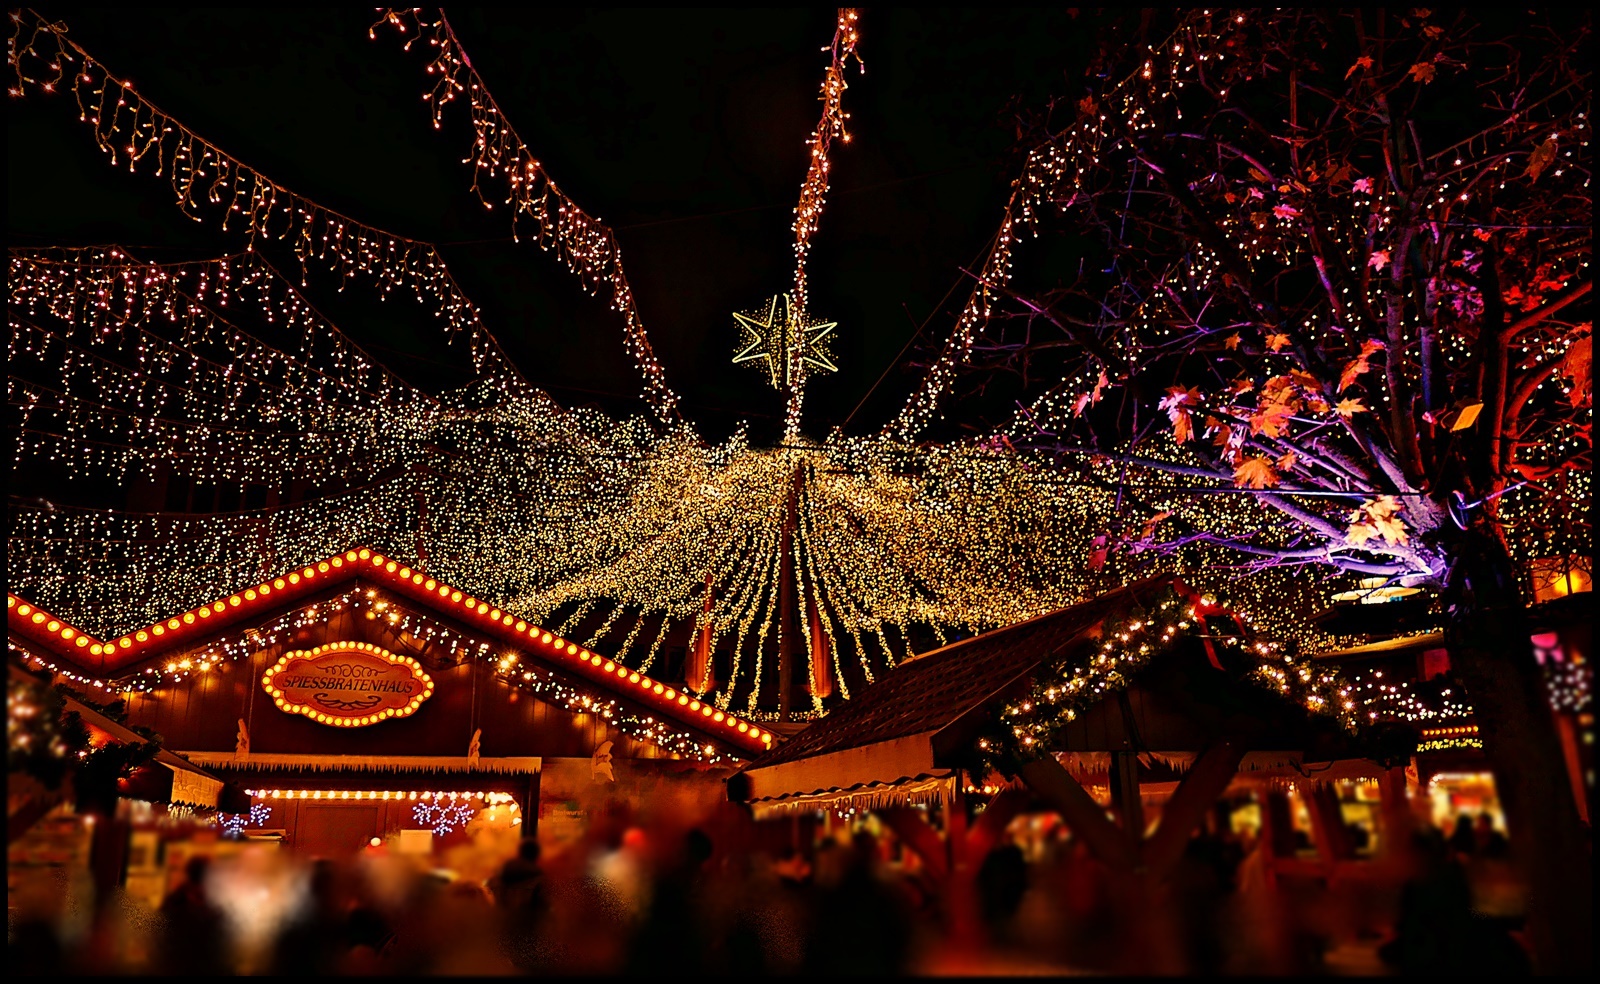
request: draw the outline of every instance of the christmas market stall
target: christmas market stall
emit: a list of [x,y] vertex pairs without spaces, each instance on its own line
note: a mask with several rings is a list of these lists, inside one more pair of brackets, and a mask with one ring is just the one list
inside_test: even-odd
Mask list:
[[[593,812],[619,800],[634,809],[694,810],[714,806],[729,768],[771,746],[771,732],[364,547],[245,585],[215,600],[115,638],[98,639],[22,598],[8,594],[8,626],[14,665],[49,674],[70,692],[125,700],[127,725],[164,736],[154,771],[170,774],[164,798],[211,779],[206,805],[233,834],[277,841],[298,854],[338,858],[381,844],[407,852],[437,853],[464,837],[467,827],[497,826],[514,851],[517,839],[536,837],[548,847],[576,838]],[[224,783],[248,792],[249,800],[229,806],[216,798]]]
[[[1019,624],[956,642],[902,664],[833,714],[746,767],[729,781],[730,796],[748,803],[758,818],[811,814],[842,817],[871,811],[938,877],[973,869],[1021,812],[1053,810],[1098,859],[1117,872],[1163,876],[1178,862],[1195,828],[1230,818],[1226,805],[1249,799],[1274,872],[1333,880],[1362,873],[1336,797],[1337,787],[1357,783],[1382,791],[1389,836],[1407,826],[1402,768],[1410,744],[1398,735],[1392,755],[1377,751],[1371,736],[1355,734],[1349,691],[1331,674],[1251,636],[1241,617],[1166,575]],[[1296,814],[1306,820],[1306,851],[1294,845]],[[990,797],[980,811],[970,810],[966,799],[976,792]]]

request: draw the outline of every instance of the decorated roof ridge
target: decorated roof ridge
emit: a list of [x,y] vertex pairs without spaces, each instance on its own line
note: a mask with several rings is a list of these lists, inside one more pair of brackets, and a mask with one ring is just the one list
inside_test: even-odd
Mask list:
[[481,631],[488,630],[505,641],[538,653],[552,666],[597,681],[624,698],[678,719],[701,731],[757,753],[773,746],[774,734],[696,697],[627,667],[371,549],[362,547],[341,552],[108,641],[99,639],[8,590],[8,626],[28,638],[41,643],[81,667],[109,673],[162,650],[200,638],[255,610],[291,602],[338,580],[364,574]]

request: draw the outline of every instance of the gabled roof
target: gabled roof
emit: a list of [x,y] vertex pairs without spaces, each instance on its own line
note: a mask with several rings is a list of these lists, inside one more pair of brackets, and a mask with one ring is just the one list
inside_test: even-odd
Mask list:
[[746,767],[749,771],[944,729],[1059,653],[1061,649],[1108,614],[1142,600],[1152,601],[1176,579],[1165,575],[1109,592],[1080,604],[945,646],[902,663],[857,694],[851,701]]
[[[1163,575],[1106,593],[1088,601],[950,645],[895,667],[835,712],[748,765],[730,779],[730,795],[761,810],[796,804],[812,807],[844,797],[858,806],[955,781],[954,769],[965,765],[991,711],[1004,701],[1020,696],[1044,668],[1060,657],[1076,658],[1090,648],[1095,629],[1106,619],[1158,605],[1169,588],[1188,593],[1176,576]],[[1113,686],[1108,685],[1061,730],[1059,752],[1097,754],[1112,750],[1169,754],[1200,752],[1222,734],[1244,743],[1248,752],[1294,751],[1321,761],[1360,757],[1332,719],[1322,720],[1274,690],[1245,680],[1245,662],[1224,668],[1196,646],[1183,645],[1160,652]]]
[[625,699],[720,738],[750,754],[772,747],[772,733],[592,651],[370,549],[359,547],[238,590],[212,602],[110,640],[97,638],[8,591],[8,630],[88,672],[110,676],[171,651],[198,644],[237,624],[252,625],[262,614],[318,595],[340,582],[363,578],[533,655],[553,667],[594,681]]

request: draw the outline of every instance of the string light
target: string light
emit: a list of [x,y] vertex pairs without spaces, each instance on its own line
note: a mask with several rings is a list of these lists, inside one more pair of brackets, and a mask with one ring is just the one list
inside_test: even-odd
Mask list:
[[623,270],[621,251],[612,228],[586,212],[560,189],[510,124],[482,78],[472,66],[443,10],[434,7],[435,20],[425,20],[421,8],[388,8],[368,32],[375,39],[378,26],[388,23],[404,38],[407,52],[418,39],[426,38],[434,52],[426,70],[435,80],[433,89],[423,96],[431,107],[435,129],[441,128],[445,106],[463,97],[468,103],[475,138],[467,163],[472,167],[472,190],[487,209],[494,206],[484,185],[485,179],[504,180],[507,193],[501,203],[510,206],[513,236],[519,235],[518,221],[531,221],[538,244],[555,255],[591,294],[609,287],[611,306],[623,317],[625,345],[643,377],[645,399],[662,420],[675,421],[678,397],[666,384],[664,371],[654,354]]

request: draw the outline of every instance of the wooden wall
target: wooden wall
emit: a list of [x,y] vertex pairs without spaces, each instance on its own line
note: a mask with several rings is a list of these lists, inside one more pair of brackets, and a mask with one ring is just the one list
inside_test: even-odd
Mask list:
[[[247,721],[251,753],[308,753],[334,755],[394,755],[465,756],[475,728],[482,728],[481,756],[589,757],[603,740],[612,740],[616,758],[651,759],[665,756],[656,746],[631,739],[594,714],[573,714],[494,677],[491,666],[476,658],[455,664],[454,655],[406,636],[397,636],[379,620],[365,619],[361,613],[346,611],[335,614],[328,622],[300,630],[295,637],[237,662],[128,698],[128,723],[151,728],[163,735],[165,746],[176,751],[233,751],[239,718]],[[280,711],[260,685],[261,676],[284,652],[339,640],[372,642],[393,652],[417,658],[435,682],[435,693],[413,715],[364,727],[333,727]]]

